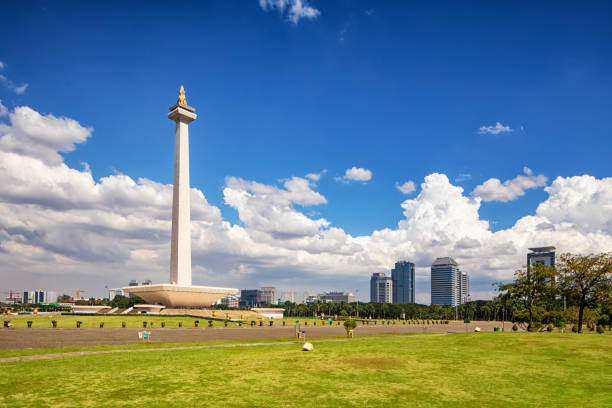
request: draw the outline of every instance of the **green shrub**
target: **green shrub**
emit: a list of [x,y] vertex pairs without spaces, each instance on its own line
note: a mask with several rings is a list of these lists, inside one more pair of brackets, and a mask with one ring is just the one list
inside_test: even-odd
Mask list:
[[602,334],[604,333],[604,329],[602,325],[597,325],[597,333]]
[[350,330],[354,330],[357,326],[357,322],[351,319],[344,321],[344,326],[347,333],[348,334]]
[[577,333],[578,331],[577,325],[572,325],[572,332]]
[[546,330],[549,332],[552,332],[553,330],[553,326],[550,324],[548,325]]
[[512,327],[512,331],[516,331],[514,332],[518,331],[518,325],[515,323]]

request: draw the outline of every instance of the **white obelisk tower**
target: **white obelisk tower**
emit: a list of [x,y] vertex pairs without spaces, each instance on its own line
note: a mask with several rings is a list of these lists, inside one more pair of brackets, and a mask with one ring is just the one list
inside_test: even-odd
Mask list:
[[174,308],[209,307],[224,296],[237,294],[239,290],[235,288],[204,286],[192,286],[191,257],[190,206],[189,155],[189,142],[188,127],[189,123],[196,119],[195,109],[187,105],[183,86],[181,86],[177,103],[171,107],[168,117],[176,123],[175,138],[174,171],[170,266],[170,283],[123,287],[124,292],[137,295],[152,305],[161,305]]
[[171,107],[168,118],[176,122],[175,139],[174,166],[173,200],[172,215],[171,250],[170,271],[170,282],[177,285],[192,286],[191,255],[190,210],[189,150],[189,132],[188,127],[189,123],[196,119],[195,109],[187,105],[184,89],[181,84],[179,99],[176,104]]

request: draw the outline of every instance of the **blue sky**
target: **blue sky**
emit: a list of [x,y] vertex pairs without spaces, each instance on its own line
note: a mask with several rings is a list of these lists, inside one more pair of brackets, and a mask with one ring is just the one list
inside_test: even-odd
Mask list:
[[[4,65],[0,100],[9,111],[25,105],[42,114],[71,118],[94,130],[91,138],[63,156],[70,167],[81,170],[86,161],[95,180],[115,173],[172,184],[173,125],[165,116],[176,99],[179,85],[184,84],[189,104],[197,109],[198,119],[191,126],[191,184],[204,193],[209,203],[219,208],[224,220],[243,226],[235,209],[225,203],[223,190],[228,176],[279,186],[290,177],[326,171],[316,184],[316,190],[327,199],[325,204],[293,207],[313,218],[321,217],[353,236],[364,236],[385,228],[395,229],[403,217],[401,203],[418,196],[425,176],[441,172],[469,198],[476,187],[493,178],[512,181],[517,175],[547,177],[508,201],[483,201],[478,210],[481,220],[489,220],[492,232],[510,228],[522,217],[535,214],[537,206],[550,196],[544,189],[556,178],[587,175],[600,179],[610,176],[612,84],[612,9],[608,3],[505,4],[441,2],[429,3],[358,1],[309,1],[301,4],[319,12],[291,22],[289,12],[255,1],[160,2],[41,2],[2,4],[0,16],[0,60]],[[353,166],[372,171],[369,181],[338,181]],[[395,186],[413,180],[416,190],[404,195]],[[14,92],[17,86],[28,83],[24,92]]]

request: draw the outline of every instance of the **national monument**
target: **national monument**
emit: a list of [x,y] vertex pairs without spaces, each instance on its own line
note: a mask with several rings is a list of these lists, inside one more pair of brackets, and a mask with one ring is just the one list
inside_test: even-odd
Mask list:
[[168,118],[176,122],[175,137],[173,195],[170,264],[170,282],[165,284],[157,284],[142,286],[129,286],[123,288],[124,292],[131,293],[140,297],[152,304],[158,304],[168,307],[202,307],[209,306],[224,296],[236,294],[238,289],[233,288],[198,286],[192,286],[191,255],[190,211],[189,153],[189,123],[196,119],[195,109],[187,105],[184,88],[181,84],[178,102],[169,108]]

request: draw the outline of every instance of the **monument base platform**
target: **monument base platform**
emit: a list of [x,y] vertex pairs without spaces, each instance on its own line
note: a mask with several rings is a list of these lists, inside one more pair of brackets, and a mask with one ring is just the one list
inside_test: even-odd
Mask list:
[[130,293],[140,297],[149,303],[155,305],[161,305],[174,308],[207,307],[223,297],[229,295],[236,295],[239,289],[233,288],[214,287],[202,286],[186,286],[170,284],[156,284],[154,285],[130,286],[122,288],[125,293]]

